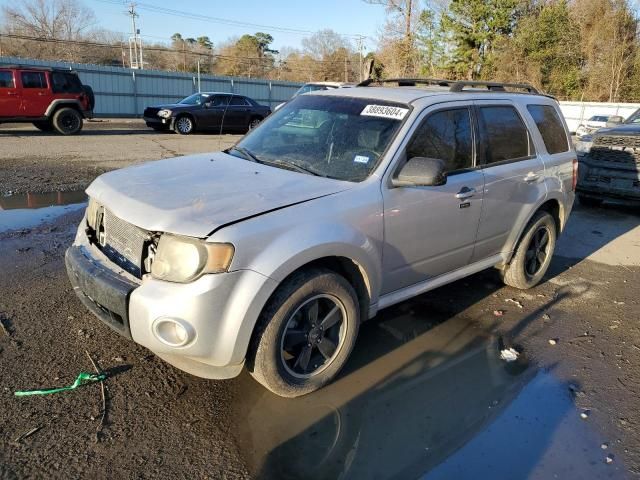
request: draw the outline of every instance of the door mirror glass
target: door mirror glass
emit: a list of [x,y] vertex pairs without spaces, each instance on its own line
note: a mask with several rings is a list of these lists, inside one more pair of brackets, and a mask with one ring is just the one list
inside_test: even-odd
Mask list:
[[413,157],[403,166],[395,178],[391,179],[394,187],[413,186],[433,186],[444,185],[446,182],[445,164],[444,160],[432,158],[420,157]]
[[623,117],[619,116],[612,116],[607,120],[606,125],[607,127],[611,127],[616,126],[620,124],[624,121]]

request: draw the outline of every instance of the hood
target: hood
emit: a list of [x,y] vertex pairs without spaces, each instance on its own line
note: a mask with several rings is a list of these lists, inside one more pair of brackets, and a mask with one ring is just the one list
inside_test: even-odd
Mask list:
[[640,124],[623,124],[613,127],[603,128],[599,129],[595,134],[596,136],[613,135],[618,135],[622,136],[626,135],[635,136],[640,136]]
[[203,238],[222,226],[253,216],[352,188],[354,183],[324,178],[254,163],[220,152],[155,161],[106,173],[97,178],[87,189],[87,194],[103,205],[118,217],[143,229]]

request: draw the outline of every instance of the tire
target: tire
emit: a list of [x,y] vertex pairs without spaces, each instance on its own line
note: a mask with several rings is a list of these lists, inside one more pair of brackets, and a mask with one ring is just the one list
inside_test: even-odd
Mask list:
[[53,116],[52,123],[55,130],[64,135],[71,135],[79,133],[82,129],[83,123],[82,117],[78,111],[72,108],[66,108],[58,109]]
[[255,117],[251,119],[248,126],[248,131],[250,131],[257,127],[262,121],[262,118],[258,117]]
[[[557,228],[556,223],[552,215],[545,211],[539,211],[533,217],[527,226],[511,260],[502,273],[504,283],[509,286],[520,289],[529,289],[535,286],[541,281],[549,266],[555,249],[557,234]],[[536,250],[536,246],[540,246],[542,250]]]
[[[360,323],[358,298],[353,288],[345,278],[328,269],[314,269],[295,273],[278,288],[264,309],[258,321],[247,357],[247,368],[254,378],[272,392],[283,397],[296,397],[316,391],[331,381],[344,366],[355,344]],[[324,322],[325,329],[320,328]]]
[[595,208],[599,207],[603,203],[603,199],[600,198],[590,197],[582,195],[578,195],[578,197],[580,204],[589,207]]
[[174,123],[174,129],[176,133],[183,135],[187,135],[193,133],[195,130],[195,126],[193,118],[188,115],[184,115],[177,117]]
[[44,132],[50,132],[54,130],[54,129],[53,125],[51,121],[36,121],[38,122],[33,122],[33,125],[38,129]]

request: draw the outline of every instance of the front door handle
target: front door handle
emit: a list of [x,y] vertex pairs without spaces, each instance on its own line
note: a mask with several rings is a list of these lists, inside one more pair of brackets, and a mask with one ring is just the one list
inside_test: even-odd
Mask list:
[[524,181],[528,183],[530,183],[536,181],[540,178],[540,175],[533,172],[529,172],[524,178]]
[[12,96],[16,96],[17,94],[17,92],[7,92],[7,95]]
[[475,188],[471,188],[465,186],[454,196],[458,199],[463,200],[473,197],[477,192]]

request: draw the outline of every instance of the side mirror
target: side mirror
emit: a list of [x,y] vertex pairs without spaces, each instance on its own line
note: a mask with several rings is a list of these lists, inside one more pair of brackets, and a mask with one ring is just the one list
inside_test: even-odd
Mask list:
[[407,161],[395,178],[392,179],[392,185],[396,187],[417,186],[437,186],[446,184],[445,162],[439,159],[420,157],[413,157]]
[[607,128],[608,127],[613,127],[623,123],[624,121],[623,117],[619,116],[610,116],[606,123]]

